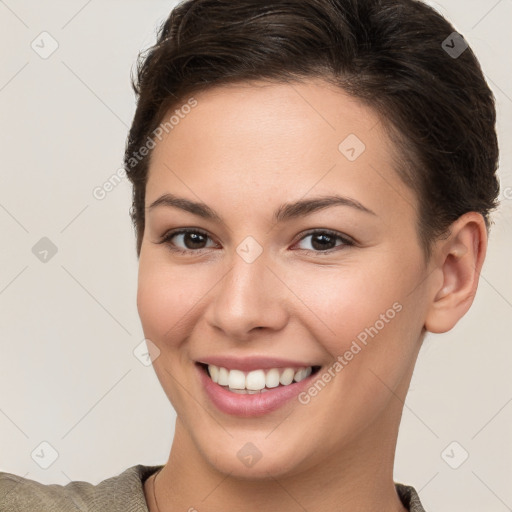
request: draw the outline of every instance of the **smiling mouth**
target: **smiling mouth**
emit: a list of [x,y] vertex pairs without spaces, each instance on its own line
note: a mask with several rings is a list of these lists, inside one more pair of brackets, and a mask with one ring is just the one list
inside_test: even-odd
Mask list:
[[259,369],[247,372],[235,369],[229,369],[211,364],[209,365],[198,362],[198,366],[205,372],[212,381],[225,389],[234,393],[243,394],[254,394],[263,393],[279,387],[285,387],[301,381],[320,370],[321,366],[295,367],[277,368]]

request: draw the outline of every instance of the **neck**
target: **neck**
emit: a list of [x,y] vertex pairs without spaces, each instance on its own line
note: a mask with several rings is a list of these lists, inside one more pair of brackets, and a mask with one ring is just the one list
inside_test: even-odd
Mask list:
[[152,497],[147,497],[151,512],[169,512],[175,510],[199,510],[203,512],[223,512],[242,509],[251,512],[268,512],[278,510],[285,512],[296,511],[298,506],[311,512],[331,510],[346,510],[352,512],[361,512],[369,510],[380,510],[384,512],[408,512],[397,495],[392,475],[397,433],[402,404],[397,400],[387,411],[355,439],[351,441],[320,464],[292,476],[270,477],[256,480],[239,479],[217,471],[201,454],[182,422],[177,417],[175,434],[168,462],[158,475],[156,490],[158,510]]

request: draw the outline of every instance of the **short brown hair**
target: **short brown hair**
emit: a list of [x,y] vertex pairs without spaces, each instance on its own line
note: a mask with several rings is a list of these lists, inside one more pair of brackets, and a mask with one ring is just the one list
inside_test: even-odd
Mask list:
[[[428,259],[433,241],[446,232],[451,223],[469,210],[481,213],[489,230],[489,213],[498,206],[499,183],[497,178],[498,150],[494,96],[484,78],[479,62],[471,49],[448,21],[432,8],[417,0],[187,0],[177,5],[160,28],[156,44],[138,56],[137,76],[131,82],[138,98],[137,107],[127,141],[124,160],[126,173],[133,185],[133,200],[130,213],[136,232],[137,255],[140,256],[145,223],[145,194],[151,151],[141,158],[139,150],[154,139],[154,133],[168,112],[194,93],[224,84],[262,80],[290,83],[310,78],[324,78],[377,111],[396,149],[398,173],[419,197],[418,235]],[[458,55],[448,52],[457,43],[464,50]]]

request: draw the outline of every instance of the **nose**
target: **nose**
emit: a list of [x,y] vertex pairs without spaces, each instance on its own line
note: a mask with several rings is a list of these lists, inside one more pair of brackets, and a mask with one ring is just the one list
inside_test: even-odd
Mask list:
[[258,331],[266,330],[270,332],[278,331],[284,327],[288,319],[288,312],[286,306],[290,293],[264,252],[253,261],[249,262],[235,253],[232,260],[232,266],[212,290],[213,298],[209,306],[208,317],[210,325],[217,330],[221,330],[226,337],[234,340],[247,341]]

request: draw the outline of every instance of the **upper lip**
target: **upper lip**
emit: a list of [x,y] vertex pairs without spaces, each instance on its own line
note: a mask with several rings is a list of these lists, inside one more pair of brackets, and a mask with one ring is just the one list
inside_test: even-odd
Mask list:
[[320,366],[295,360],[263,356],[246,357],[220,356],[211,356],[203,358],[197,360],[198,363],[223,367],[230,370],[233,369],[237,369],[243,371],[250,371],[260,369],[305,367],[306,368],[310,366]]

